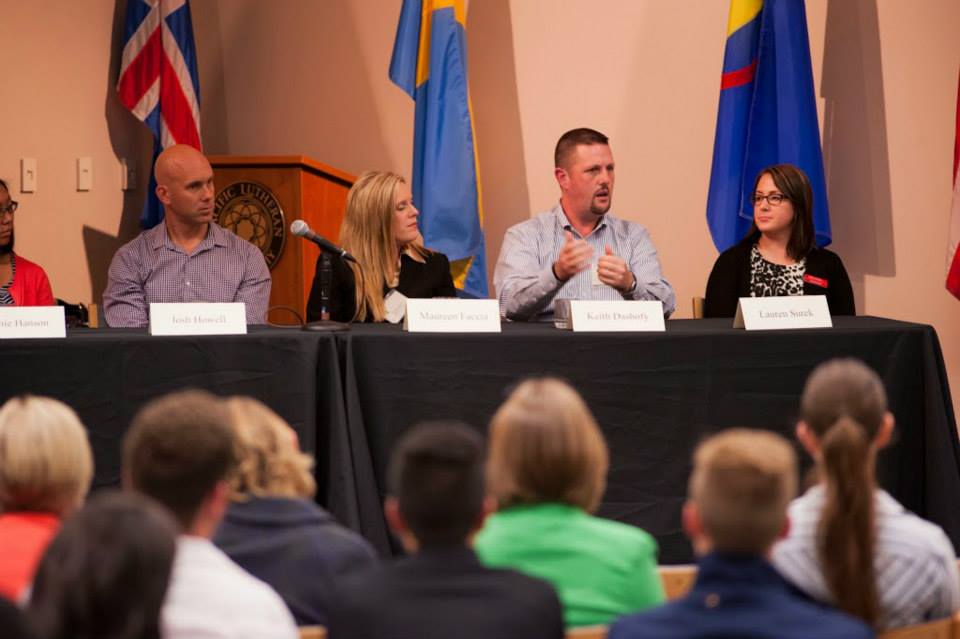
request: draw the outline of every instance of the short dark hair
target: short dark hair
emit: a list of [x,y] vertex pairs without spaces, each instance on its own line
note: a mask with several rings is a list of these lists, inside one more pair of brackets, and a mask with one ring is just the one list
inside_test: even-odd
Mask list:
[[191,527],[203,502],[220,481],[228,481],[237,464],[234,438],[225,401],[205,391],[186,390],[173,393],[150,402],[137,413],[124,440],[123,463],[126,477],[130,480],[132,488],[155,499],[170,510],[185,530]]
[[[793,206],[794,216],[791,226],[791,232],[787,247],[788,255],[795,260],[803,259],[815,246],[815,234],[813,220],[813,195],[809,179],[801,169],[791,164],[776,164],[763,169],[756,177],[752,193],[755,193],[760,180],[765,175],[770,175],[779,190]],[[760,232],[754,220],[748,235],[759,237]]]
[[480,435],[466,424],[450,421],[423,423],[414,427],[403,436],[393,453],[388,470],[390,494],[397,499],[401,515],[421,546],[463,544],[482,513],[484,495],[483,444]]
[[0,188],[1,188],[5,190],[9,193],[9,188],[7,182],[1,178],[0,179]]
[[47,639],[66,639],[76,637],[110,637],[116,639],[160,639],[160,614],[166,593],[175,553],[177,528],[171,516],[144,496],[114,491],[96,496],[82,509],[67,519],[47,548],[37,568],[27,613],[28,621],[38,636]]
[[588,128],[577,128],[566,132],[561,136],[556,145],[555,150],[555,167],[564,167],[571,152],[579,145],[609,145],[609,140],[607,136],[595,130]]

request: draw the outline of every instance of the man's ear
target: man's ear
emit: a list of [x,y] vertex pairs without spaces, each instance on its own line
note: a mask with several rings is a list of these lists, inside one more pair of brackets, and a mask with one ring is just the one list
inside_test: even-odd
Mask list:
[[695,541],[702,536],[703,530],[702,520],[699,512],[696,506],[692,500],[687,500],[684,504],[682,510],[682,526],[685,533],[691,541]]
[[559,167],[555,167],[554,173],[557,181],[562,190],[566,190],[567,186],[569,182],[569,175],[565,168]]
[[820,449],[819,441],[815,434],[802,419],[796,425],[795,433],[798,440],[811,457],[816,457]]
[[385,499],[384,506],[384,510],[385,518],[389,527],[393,533],[400,537],[408,533],[409,529],[400,511],[398,500],[394,496],[389,496]]
[[166,205],[170,204],[169,190],[167,186],[162,184],[158,184],[155,189],[155,193],[158,199],[162,204]]

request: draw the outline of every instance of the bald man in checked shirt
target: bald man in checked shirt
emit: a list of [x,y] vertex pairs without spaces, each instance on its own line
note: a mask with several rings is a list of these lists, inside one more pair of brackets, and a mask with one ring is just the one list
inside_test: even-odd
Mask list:
[[661,300],[666,317],[675,310],[675,295],[671,285],[663,278],[655,248],[646,229],[638,223],[619,219],[610,214],[614,182],[614,163],[607,137],[598,131],[581,128],[566,132],[558,141],[555,152],[555,176],[561,191],[560,203],[551,210],[512,227],[506,233],[494,274],[494,284],[503,318],[522,321],[552,319],[555,299],[596,300]]
[[147,327],[149,303],[161,302],[245,302],[248,325],[265,323],[271,287],[270,273],[262,254],[255,246],[213,222],[215,192],[211,165],[199,151],[187,145],[174,145],[161,152],[155,165],[156,193],[165,210],[164,222],[146,231],[117,251],[109,267],[107,288],[104,293],[104,313],[107,324],[112,327]]

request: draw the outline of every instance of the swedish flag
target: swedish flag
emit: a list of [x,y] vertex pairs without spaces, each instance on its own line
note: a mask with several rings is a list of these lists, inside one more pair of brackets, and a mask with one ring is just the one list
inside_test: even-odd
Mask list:
[[421,213],[419,223],[425,246],[445,253],[450,260],[455,284],[467,294],[479,297],[488,297],[480,184],[466,72],[465,12],[463,0],[404,0],[398,26],[389,75],[391,80],[416,100],[412,189],[414,200]]

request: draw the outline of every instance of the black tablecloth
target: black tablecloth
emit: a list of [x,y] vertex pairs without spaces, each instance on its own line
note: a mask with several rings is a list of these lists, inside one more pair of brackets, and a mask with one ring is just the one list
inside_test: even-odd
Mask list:
[[[335,344],[329,336],[295,330],[251,327],[248,335],[193,337],[153,337],[138,329],[71,330],[66,339],[0,340],[0,403],[15,395],[26,393],[56,397],[73,407],[88,428],[95,457],[94,488],[119,485],[121,441],[136,411],[150,399],[184,387],[202,388],[220,395],[251,395],[264,401],[294,427],[305,450],[316,450],[318,413],[326,423],[337,418],[342,401],[328,389],[331,371],[335,374],[338,369]],[[318,367],[327,372],[318,380]]]
[[814,366],[832,357],[849,356],[863,360],[882,376],[899,429],[893,443],[879,458],[879,482],[906,507],[944,527],[956,546],[960,540],[960,454],[941,350],[932,327],[871,317],[836,317],[832,329],[756,332],[731,329],[729,320],[676,320],[668,322],[666,333],[572,333],[537,324],[506,324],[502,334],[404,334],[398,326],[354,326],[350,333],[337,336],[344,396],[344,423],[331,426],[340,433],[326,476],[328,506],[344,521],[357,528],[385,553],[391,547],[380,509],[388,454],[401,434],[419,420],[459,418],[482,430],[512,385],[530,375],[556,375],[569,381],[582,393],[601,426],[612,452],[608,488],[599,514],[641,526],[658,538],[663,563],[688,562],[693,556],[680,528],[680,509],[685,496],[693,446],[706,435],[731,425],[770,429],[791,438],[803,383]]

